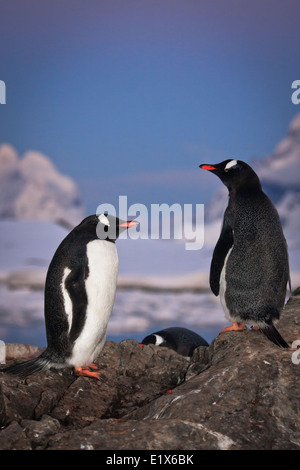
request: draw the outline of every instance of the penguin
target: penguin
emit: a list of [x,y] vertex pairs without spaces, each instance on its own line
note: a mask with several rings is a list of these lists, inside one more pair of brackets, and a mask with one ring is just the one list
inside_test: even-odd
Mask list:
[[191,357],[195,348],[199,346],[209,346],[205,339],[196,333],[186,328],[182,327],[170,327],[151,334],[145,337],[141,343],[143,345],[153,344],[157,346],[166,347],[172,349],[183,356],[187,356]]
[[233,325],[221,331],[240,330],[246,329],[245,324],[251,325],[253,329],[260,329],[272,342],[281,347],[288,348],[289,346],[274,326],[279,319],[284,306],[287,286],[289,279],[289,265],[287,244],[283,232],[278,213],[272,202],[263,191],[259,178],[252,168],[245,162],[234,159],[229,159],[217,164],[201,164],[200,168],[207,170],[219,177],[229,191],[229,202],[224,214],[221,232],[213,253],[210,270],[210,286],[213,293],[219,297],[226,316]]
[[107,214],[100,214],[87,216],[82,222],[71,231],[58,247],[49,266],[46,278],[44,298],[44,311],[47,341],[47,347],[39,357],[8,367],[3,371],[25,377],[37,371],[52,368],[59,369],[74,368],[74,375],[93,377],[100,380],[99,367],[93,363],[100,353],[105,343],[107,326],[115,300],[118,270],[118,256],[115,242],[121,232],[139,224],[135,221],[125,221]]

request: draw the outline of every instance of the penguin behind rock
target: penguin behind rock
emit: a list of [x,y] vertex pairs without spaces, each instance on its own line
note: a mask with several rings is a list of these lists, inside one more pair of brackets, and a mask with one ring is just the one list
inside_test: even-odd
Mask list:
[[75,375],[81,375],[93,377],[100,379],[99,368],[93,363],[103,348],[106,336],[106,330],[113,306],[115,298],[118,270],[118,257],[115,242],[121,232],[132,226],[136,226],[139,222],[131,221],[126,222],[109,215],[101,214],[87,217],[69,233],[59,246],[54,255],[48,269],[45,286],[45,318],[47,341],[47,348],[40,356],[28,361],[8,367],[4,371],[24,377],[40,370],[52,368],[59,369],[73,367]]
[[172,349],[178,353],[184,356],[192,356],[194,349],[200,346],[209,346],[205,339],[196,333],[188,329],[181,327],[171,327],[156,332],[152,334],[145,337],[141,343],[143,345],[153,344],[158,346],[165,347]]
[[261,329],[266,336],[277,345],[286,348],[290,347],[281,336],[273,324],[280,318],[285,302],[287,284],[289,280],[289,266],[287,246],[283,233],[278,213],[273,204],[263,191],[258,177],[252,168],[247,164],[241,161],[232,159],[216,164],[201,164],[200,168],[210,171],[219,177],[229,191],[229,202],[224,214],[222,230],[214,251],[210,271],[210,283],[211,289],[216,296],[220,295],[220,299],[227,318],[233,325],[221,331],[245,329],[245,323],[257,329]]

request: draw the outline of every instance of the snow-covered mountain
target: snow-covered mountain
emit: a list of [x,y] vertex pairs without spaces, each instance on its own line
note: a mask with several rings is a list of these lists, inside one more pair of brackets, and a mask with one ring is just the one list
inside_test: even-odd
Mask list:
[[283,225],[284,231],[289,247],[292,249],[300,246],[300,239],[299,235],[300,231],[300,114],[297,114],[292,121],[288,129],[286,136],[280,141],[272,155],[261,162],[261,163],[256,169],[261,179],[263,187],[265,191],[276,205]]
[[[291,190],[300,190],[300,114],[297,114],[291,122],[286,135],[279,143],[276,147],[273,154],[263,160],[257,168],[257,171],[266,188],[278,188],[277,196],[281,197],[280,190],[284,193]],[[274,190],[274,196],[276,199],[276,193]]]
[[2,144],[0,147],[0,219],[36,220],[62,222],[72,225],[79,223],[84,216],[83,204],[82,204],[76,184],[70,177],[60,174],[48,157],[38,152],[32,151],[26,152],[22,159],[20,158],[14,148],[8,144]]

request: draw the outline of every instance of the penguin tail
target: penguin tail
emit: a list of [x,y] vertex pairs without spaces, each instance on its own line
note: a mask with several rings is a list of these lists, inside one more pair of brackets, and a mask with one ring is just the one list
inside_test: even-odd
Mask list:
[[289,346],[285,340],[283,338],[275,327],[273,323],[269,324],[264,325],[266,326],[260,327],[261,330],[268,339],[278,346],[284,348],[289,348]]
[[3,372],[19,376],[20,378],[24,378],[34,373],[42,370],[49,369],[51,365],[49,359],[41,355],[36,358],[34,358],[24,362],[18,363],[0,370]]

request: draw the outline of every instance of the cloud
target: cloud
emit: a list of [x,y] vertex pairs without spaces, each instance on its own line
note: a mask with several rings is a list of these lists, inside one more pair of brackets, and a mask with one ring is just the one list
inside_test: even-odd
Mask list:
[[0,217],[5,218],[35,220],[64,220],[71,224],[80,222],[84,215],[84,211],[78,190],[74,181],[69,177],[61,174],[55,167],[50,159],[41,153],[34,151],[26,152],[21,160],[13,147],[7,144],[4,144],[0,146]]

